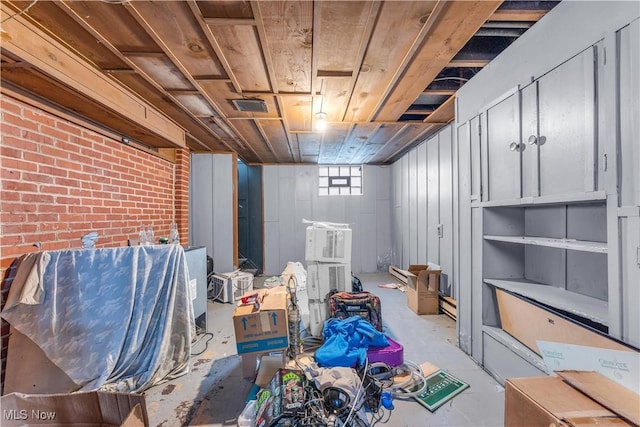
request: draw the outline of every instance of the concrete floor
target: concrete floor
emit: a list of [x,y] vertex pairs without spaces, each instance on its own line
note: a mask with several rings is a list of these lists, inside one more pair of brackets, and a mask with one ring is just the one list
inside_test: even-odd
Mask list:
[[[432,413],[412,400],[394,400],[394,408],[384,425],[395,427],[455,426],[502,426],[504,414],[504,389],[456,346],[456,323],[445,315],[416,315],[406,307],[406,295],[398,290],[379,288],[379,284],[396,283],[395,279],[386,273],[358,274],[365,289],[380,296],[385,333],[403,345],[405,358],[417,363],[430,362],[469,384],[469,388]],[[202,354],[193,356],[190,363],[190,373],[173,381],[149,389],[146,393],[147,406],[151,426],[236,426],[236,419],[244,407],[246,398],[253,383],[242,378],[240,358],[236,352],[232,321],[233,305],[209,301],[209,332],[214,333],[205,351],[204,338],[193,347],[194,354],[204,350]],[[256,283],[261,283],[265,278],[256,278]]]

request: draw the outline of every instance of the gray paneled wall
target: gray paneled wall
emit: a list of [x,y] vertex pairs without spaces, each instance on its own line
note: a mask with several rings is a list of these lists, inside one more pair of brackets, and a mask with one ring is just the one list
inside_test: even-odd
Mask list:
[[233,209],[236,202],[233,197],[233,156],[229,154],[191,154],[190,204],[190,241],[193,246],[206,246],[207,254],[213,258],[215,272],[229,272],[234,270],[233,238]]
[[443,128],[440,132],[410,151],[392,165],[392,187],[394,192],[393,199],[392,224],[394,247],[393,265],[405,269],[411,264],[424,264],[428,262],[439,264],[442,269],[441,288],[446,294],[455,296],[455,290],[453,286],[453,241],[454,237],[453,208],[453,133],[451,125]]
[[363,196],[318,196],[318,167],[314,165],[291,166],[287,165],[263,166],[265,262],[265,274],[272,275],[280,274],[290,260],[304,263],[305,235],[307,224],[302,223],[302,219],[343,223],[348,223],[353,231],[352,258],[352,271],[356,273],[386,270],[391,260],[392,244],[391,212],[393,201],[391,197],[391,168],[383,166],[363,166]]

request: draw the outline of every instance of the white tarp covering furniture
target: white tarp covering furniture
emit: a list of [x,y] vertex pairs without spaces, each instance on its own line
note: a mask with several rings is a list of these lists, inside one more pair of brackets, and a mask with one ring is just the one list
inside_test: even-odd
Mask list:
[[[23,256],[19,262],[2,315],[12,328],[25,336],[41,349],[45,356],[77,385],[77,390],[86,391],[99,389],[114,391],[139,392],[160,382],[174,378],[187,372],[194,326],[193,310],[188,283],[189,277],[183,248],[178,245],[158,245],[100,249],[44,251]],[[11,355],[13,339],[9,339],[8,364],[24,364],[19,371],[24,373],[34,352]],[[49,392],[67,392],[71,390],[49,390]],[[7,379],[7,383],[16,381]]]

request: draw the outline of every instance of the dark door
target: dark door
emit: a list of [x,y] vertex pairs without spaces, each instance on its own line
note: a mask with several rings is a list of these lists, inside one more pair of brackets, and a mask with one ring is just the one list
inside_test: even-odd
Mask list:
[[263,269],[263,232],[262,209],[262,171],[261,166],[249,166],[238,160],[238,256],[241,269],[252,272],[254,274],[261,274]]

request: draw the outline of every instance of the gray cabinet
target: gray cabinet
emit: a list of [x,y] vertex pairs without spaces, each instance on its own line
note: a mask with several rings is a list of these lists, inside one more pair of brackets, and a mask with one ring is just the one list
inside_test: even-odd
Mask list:
[[640,314],[638,310],[638,303],[640,300],[640,216],[620,217],[621,236],[622,272],[622,281],[623,285],[622,294],[622,311],[623,315],[622,330],[622,339],[640,348]]
[[488,200],[496,200],[515,199],[521,197],[521,157],[520,153],[523,146],[520,141],[520,95],[518,91],[514,91],[487,108],[485,113],[486,123],[486,139],[488,183]]
[[[458,183],[466,186],[458,192],[459,243],[457,257],[461,281],[459,307],[470,306],[470,313],[459,312],[459,346],[500,381],[510,376],[544,375],[547,371],[537,348],[537,339],[595,346],[594,341],[606,340],[605,348],[640,346],[640,122],[640,10],[621,1],[605,15],[603,6],[588,12],[592,19],[588,21],[574,13],[593,2],[568,3],[564,19],[576,23],[565,31],[555,25],[530,30],[518,41],[529,40],[529,44],[505,53],[458,91]],[[551,335],[550,330],[563,331],[564,335]],[[586,21],[595,25],[577,26]],[[467,172],[468,182],[460,178]]]
[[[597,46],[592,46],[541,77],[528,88],[522,91],[523,101],[523,128],[522,143],[527,145],[523,152],[528,152],[524,166],[526,177],[530,179],[526,187],[531,196],[545,196],[561,194],[568,194],[594,191],[596,179],[595,155],[597,151],[595,136],[595,61]],[[527,175],[527,169],[532,170]],[[535,180],[537,174],[537,187]]]
[[597,156],[598,150],[596,138],[596,60],[598,45],[587,49],[520,89],[515,89],[504,95],[484,109],[486,131],[480,134],[486,139],[483,145],[486,157],[482,164],[486,167],[485,178],[487,189],[483,201],[504,201],[527,197],[575,195],[597,191]]

